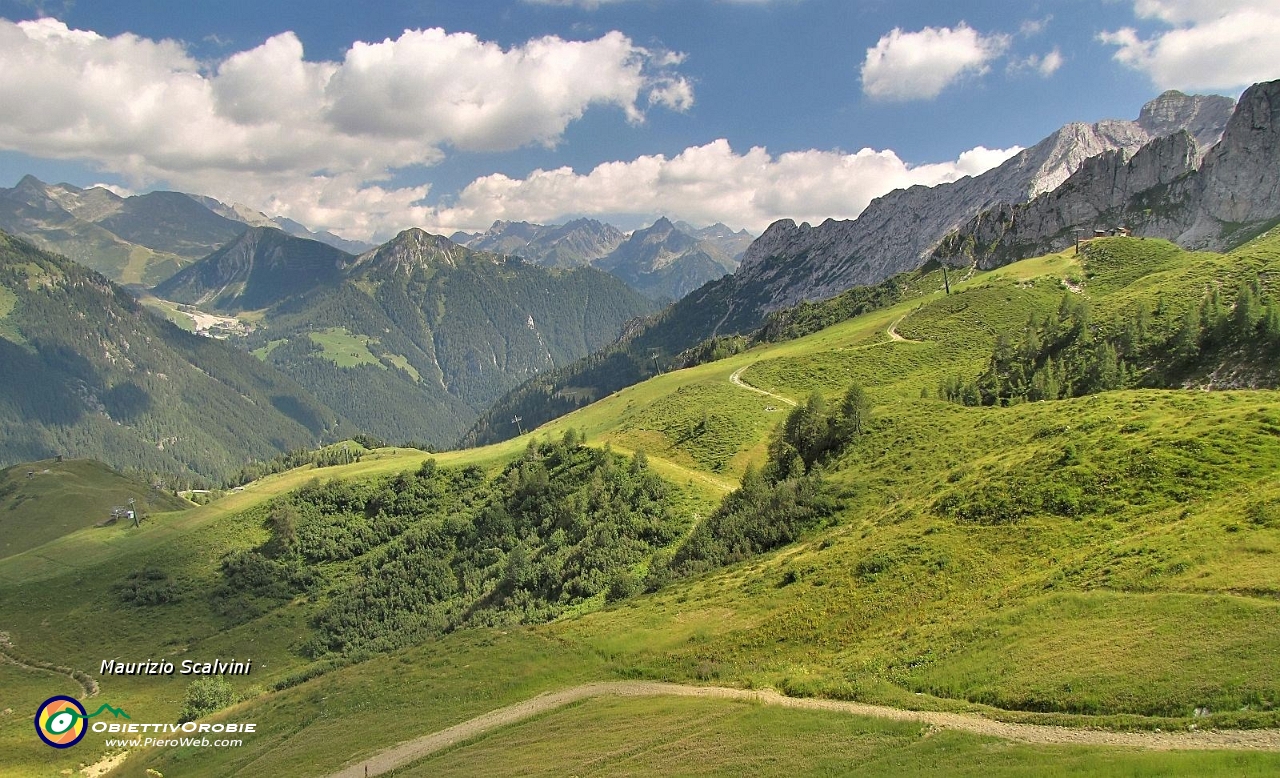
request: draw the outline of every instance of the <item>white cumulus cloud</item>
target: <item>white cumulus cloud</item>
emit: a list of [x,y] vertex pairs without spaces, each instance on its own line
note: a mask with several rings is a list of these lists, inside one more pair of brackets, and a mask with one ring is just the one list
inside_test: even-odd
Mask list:
[[627,214],[648,217],[667,215],[697,224],[719,222],[759,232],[776,219],[787,217],[816,223],[829,218],[854,218],[878,195],[917,184],[934,185],[985,172],[1021,150],[975,148],[948,162],[911,166],[890,150],[863,149],[857,152],[809,150],[772,155],[760,146],[738,154],[722,139],[687,149],[675,156],[653,155],[602,164],[584,175],[567,168],[535,171],[519,180],[499,173],[479,178],[463,189],[455,201],[437,210],[424,224],[447,235],[455,230],[483,231],[496,219],[554,222],[571,216]]
[[684,111],[693,104],[693,87],[675,71],[682,56],[641,47],[617,31],[590,41],[571,41],[548,35],[507,49],[469,34],[407,29],[399,38],[352,44],[342,61],[307,61],[299,38],[289,31],[213,64],[198,62],[180,43],[125,34],[110,38],[47,18],[16,23],[0,21],[0,147],[46,158],[82,160],[126,178],[137,189],[157,182],[267,209],[277,201],[281,215],[363,237],[398,228],[426,194],[426,187],[383,188],[395,170],[436,163],[451,149],[498,152],[532,144],[555,145],[567,127],[592,107],[612,108],[638,123],[650,105]]
[[1033,71],[1046,78],[1054,74],[1064,64],[1064,58],[1059,49],[1056,47],[1044,55],[1032,54],[1022,59],[1009,62],[1008,71],[1014,73]]
[[1010,37],[1002,34],[983,35],[962,22],[953,28],[926,27],[918,32],[905,32],[898,27],[881,37],[874,47],[867,49],[861,72],[863,92],[872,98],[898,101],[935,98],[948,86],[967,75],[981,75],[989,69],[989,63],[1004,53],[1010,45]]
[[1233,89],[1280,76],[1280,64],[1274,55],[1276,42],[1280,37],[1280,0],[1134,0],[1134,13],[1138,18],[1153,20],[1171,28],[1144,38],[1136,29],[1128,27],[1103,33],[1098,37],[1103,43],[1117,47],[1114,56],[1116,60],[1147,75],[1157,87],[1183,89]]

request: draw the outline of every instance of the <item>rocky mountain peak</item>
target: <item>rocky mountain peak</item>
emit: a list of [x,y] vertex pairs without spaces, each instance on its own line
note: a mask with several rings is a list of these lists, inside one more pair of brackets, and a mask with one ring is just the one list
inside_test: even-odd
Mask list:
[[[917,186],[893,191],[873,200],[855,220],[828,221],[814,228],[785,219],[774,224],[748,248],[732,281],[737,294],[750,301],[760,319],[768,312],[804,301],[827,298],[856,285],[875,284],[894,274],[918,268],[927,261],[944,237],[982,212],[1004,205],[1018,205],[1058,188],[1089,159],[1116,149],[1130,156],[1158,136],[1138,121],[1118,119],[1068,124],[994,168],[979,175],[931,187]],[[1145,124],[1171,134],[1186,128],[1195,138],[1211,138],[1226,125],[1231,104],[1229,98],[1166,95],[1156,99],[1145,110]]]
[[711,241],[704,240],[679,227],[664,215],[648,227],[637,230],[598,264],[600,268],[621,278],[633,288],[654,299],[678,299],[703,284],[733,271],[735,264],[733,258]]
[[672,253],[683,251],[697,243],[697,239],[677,229],[671,221],[664,216],[655,221],[651,226],[636,230],[618,250],[627,249],[632,252],[643,246],[655,247],[658,253],[654,254],[649,261],[661,265]]
[[13,189],[28,193],[39,193],[44,194],[46,185],[36,177],[30,174],[25,174]]
[[1136,123],[1153,136],[1163,137],[1184,129],[1192,135],[1201,149],[1205,150],[1217,143],[1221,136],[1225,122],[1235,108],[1235,101],[1228,97],[1217,95],[1188,95],[1175,90],[1169,90],[1144,105]]
[[785,218],[774,222],[749,246],[743,256],[740,267],[740,272],[745,272],[770,257],[783,255],[787,247],[799,239],[810,230],[807,223],[802,227],[798,226],[793,219]]
[[376,268],[387,268],[397,272],[411,272],[414,267],[426,267],[440,262],[455,267],[468,250],[446,238],[415,227],[402,231],[389,241],[358,257],[355,265]]
[[1089,159],[1060,187],[1025,204],[1002,204],[979,214],[941,243],[934,257],[949,262],[961,257],[985,269],[1067,247],[1075,234],[1122,228],[1138,236],[1168,238],[1187,248],[1223,250],[1250,239],[1280,215],[1280,81],[1257,84],[1245,92],[1225,126],[1219,142],[1205,154],[1195,134],[1197,120],[1227,104],[1217,98],[1191,98],[1176,92],[1166,93],[1144,108],[1144,120],[1154,128],[1174,118],[1186,124],[1172,133],[1152,140],[1131,157],[1123,149],[1111,150]]
[[1042,141],[1017,156],[1027,155],[1022,167],[1030,174],[1023,200],[1053,190],[1062,184],[1085,160],[1111,149],[1124,149],[1132,154],[1153,137],[1134,122],[1121,120],[1104,120],[1092,124],[1071,123],[1059,129]]
[[637,234],[642,233],[651,236],[666,236],[678,230],[675,226],[666,216],[661,216],[648,228],[641,230],[637,230]]
[[483,236],[487,237],[502,236],[516,236],[526,238],[532,238],[542,226],[525,221],[516,222],[497,219]]

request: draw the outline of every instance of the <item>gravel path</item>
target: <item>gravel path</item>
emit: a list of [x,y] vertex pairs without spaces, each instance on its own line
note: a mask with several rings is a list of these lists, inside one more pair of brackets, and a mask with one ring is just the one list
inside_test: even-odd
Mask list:
[[893,321],[887,329],[886,332],[892,341],[912,343],[921,343],[922,341],[906,338],[898,333],[896,328],[900,322],[904,319],[907,313]]
[[28,670],[43,671],[66,676],[81,686],[85,693],[85,699],[95,697],[99,691],[98,683],[86,674],[68,667],[27,659],[17,652],[12,644],[8,633],[0,631],[0,662],[8,662]]
[[735,371],[730,375],[729,380],[734,385],[747,390],[773,398],[792,407],[797,405],[796,401],[747,384],[741,377],[742,373],[753,365],[747,365]]
[[925,724],[1026,743],[1115,746],[1153,750],[1251,750],[1280,751],[1280,730],[1219,730],[1164,732],[1126,732],[998,722],[976,714],[913,711],[853,702],[787,697],[771,690],[746,690],[733,688],[688,686],[661,682],[623,681],[591,683],[541,695],[485,714],[449,728],[402,743],[333,774],[330,778],[358,778],[377,776],[464,741],[583,699],[601,696],[677,696],[749,701],[792,708],[830,711]]

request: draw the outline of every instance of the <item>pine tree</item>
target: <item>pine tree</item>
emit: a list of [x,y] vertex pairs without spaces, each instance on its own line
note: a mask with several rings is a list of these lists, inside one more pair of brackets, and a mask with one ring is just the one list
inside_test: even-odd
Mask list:
[[1256,333],[1257,326],[1264,314],[1258,293],[1256,280],[1252,283],[1242,281],[1238,287],[1235,305],[1233,310],[1232,321],[1233,327],[1237,336],[1246,339],[1252,338]]
[[869,418],[870,401],[862,387],[854,382],[847,390],[840,407],[840,433],[842,438],[847,440],[858,434],[862,433]]
[[1208,291],[1202,303],[1200,312],[1201,326],[1201,345],[1211,348],[1221,344],[1227,327],[1228,319],[1228,313],[1217,286]]
[[1273,299],[1268,299],[1265,306],[1262,325],[1263,333],[1269,346],[1273,348],[1280,347],[1280,305]]
[[1182,323],[1174,337],[1172,345],[1172,352],[1179,358],[1185,360],[1192,360],[1199,354],[1203,319],[1202,311],[1195,308],[1188,308],[1183,317]]

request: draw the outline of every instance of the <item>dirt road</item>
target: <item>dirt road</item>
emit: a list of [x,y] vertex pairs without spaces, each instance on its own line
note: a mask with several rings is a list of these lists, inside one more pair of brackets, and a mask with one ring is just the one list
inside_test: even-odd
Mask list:
[[899,323],[904,319],[907,313],[893,321],[887,329],[886,332],[892,341],[912,343],[921,343],[921,341],[906,338],[899,334],[896,329]]
[[95,697],[99,691],[98,683],[85,673],[68,667],[55,665],[51,663],[29,659],[18,653],[12,644],[8,633],[0,631],[0,662],[8,662],[28,670],[47,672],[65,676],[81,686],[85,693],[85,699]]
[[792,407],[797,405],[796,401],[747,384],[741,377],[742,373],[752,365],[747,365],[733,372],[729,378],[730,383],[741,388],[773,398]]
[[862,703],[787,697],[771,690],[748,690],[720,687],[700,687],[658,682],[623,681],[591,683],[541,695],[482,715],[449,728],[402,743],[333,774],[330,778],[360,778],[380,775],[458,743],[583,699],[606,695],[623,696],[684,696],[755,702],[793,708],[830,711],[895,720],[919,722],[937,728],[951,729],[1033,744],[1114,746],[1154,750],[1251,750],[1280,751],[1280,730],[1221,730],[1165,732],[1122,732],[999,722],[974,714],[912,711]]

